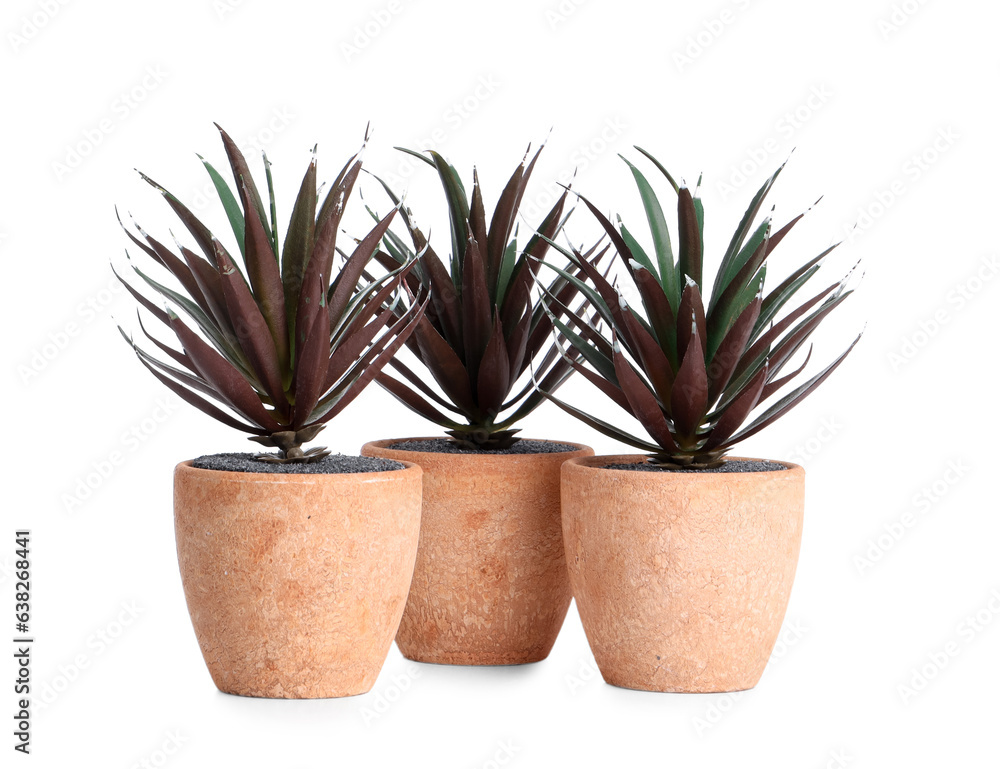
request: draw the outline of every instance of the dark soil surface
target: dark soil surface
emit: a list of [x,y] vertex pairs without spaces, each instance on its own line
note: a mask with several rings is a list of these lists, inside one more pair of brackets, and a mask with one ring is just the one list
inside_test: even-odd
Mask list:
[[709,469],[672,469],[645,462],[626,464],[613,464],[602,466],[607,469],[653,472],[702,473],[738,473],[778,471],[786,469],[784,465],[774,462],[759,460],[733,460],[724,462],[720,467]]
[[389,445],[387,448],[395,450],[434,453],[481,455],[515,455],[570,452],[576,451],[577,447],[559,443],[526,439],[520,440],[507,449],[487,449],[473,450],[459,447],[446,438],[427,440],[416,440],[404,441]]
[[254,459],[255,453],[222,453],[199,457],[193,461],[194,468],[238,472],[284,474],[336,474],[378,472],[401,469],[405,466],[398,462],[388,459],[332,454],[316,462],[306,464],[298,463],[285,464],[266,462]]

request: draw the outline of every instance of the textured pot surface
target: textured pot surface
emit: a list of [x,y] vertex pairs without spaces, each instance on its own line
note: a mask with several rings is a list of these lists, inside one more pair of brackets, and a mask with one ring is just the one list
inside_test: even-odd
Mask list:
[[599,669],[608,684],[651,691],[715,692],[751,689],[761,677],[780,630],[792,587],[801,537],[804,501],[804,470],[784,462],[785,470],[751,473],[674,473],[602,469],[603,465],[644,461],[642,456],[611,456],[572,460],[562,468],[563,525],[570,578],[580,615]]
[[593,455],[592,449],[574,444],[575,451],[543,454],[455,454],[403,451],[386,448],[401,440],[366,443],[361,454],[417,463],[423,468],[423,507],[419,546],[410,593],[396,639],[401,652],[409,659],[432,663],[478,665],[522,664],[542,660],[549,654],[561,627],[571,599],[565,563],[560,517],[560,468],[567,459]]
[[195,469],[186,461],[176,467],[174,483],[175,525],[179,565],[188,607],[205,662],[217,687],[224,692],[257,697],[294,698],[340,697],[370,690],[387,656],[403,610],[415,560],[421,504],[421,469],[413,465],[397,471],[328,475],[280,475]]

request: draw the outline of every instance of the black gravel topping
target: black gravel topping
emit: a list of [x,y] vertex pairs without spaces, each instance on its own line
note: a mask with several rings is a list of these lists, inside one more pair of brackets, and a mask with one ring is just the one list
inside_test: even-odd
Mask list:
[[647,462],[624,464],[613,464],[601,466],[607,469],[650,472],[704,473],[738,473],[778,471],[788,469],[783,465],[779,463],[761,460],[731,460],[716,468],[706,469],[674,469],[657,465]]
[[223,453],[198,457],[192,463],[195,468],[236,472],[280,474],[337,474],[379,472],[403,469],[405,465],[396,461],[378,458],[332,454],[316,462],[306,464],[298,463],[281,464],[261,461],[253,458],[257,455],[250,453]]
[[426,440],[408,440],[389,445],[387,448],[394,450],[433,453],[480,455],[518,455],[571,452],[578,450],[576,446],[566,444],[544,441],[524,439],[518,441],[510,447],[505,449],[483,449],[475,450],[459,447],[446,438],[437,438]]

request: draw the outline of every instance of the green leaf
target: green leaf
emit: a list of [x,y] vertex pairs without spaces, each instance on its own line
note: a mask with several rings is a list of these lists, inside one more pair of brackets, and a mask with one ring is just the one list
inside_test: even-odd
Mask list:
[[630,168],[640,193],[653,241],[659,268],[659,275],[666,294],[672,301],[671,307],[676,310],[676,303],[679,299],[680,291],[679,276],[674,261],[669,232],[665,215],[657,197],[650,184],[638,168],[622,156],[622,158]]
[[[618,222],[620,231],[622,238],[632,253],[634,260],[659,282],[661,282],[659,275],[648,255],[632,234],[625,226],[619,215]],[[634,267],[631,271],[635,272]]]
[[647,151],[639,146],[635,145],[634,148],[652,162],[665,177],[671,185],[675,192],[679,192],[679,186],[663,165]]
[[438,172],[447,199],[452,240],[452,277],[456,286],[461,286],[462,265],[469,234],[468,225],[470,214],[468,198],[458,173],[440,154],[434,151],[428,151]]
[[256,209],[270,236],[270,229],[267,224],[267,217],[259,194],[245,158],[235,141],[217,123],[215,127],[219,130],[234,176],[234,180],[237,185],[246,184],[250,191],[251,205]]
[[704,254],[704,203],[700,197],[695,196],[693,199],[698,226],[699,235],[702,246],[702,258]]
[[[759,369],[766,359],[785,356],[787,351],[798,348],[808,337],[826,315],[847,298],[850,292],[836,291],[841,284],[835,283],[820,292],[787,315],[756,340],[746,352],[735,370],[733,381],[728,385],[721,398],[722,407],[731,400],[735,392],[739,391]],[[804,319],[788,331],[791,326],[804,316]],[[818,302],[820,307],[808,313]]]
[[740,251],[735,259],[730,262],[725,271],[717,276],[709,306],[709,314],[713,310],[725,291],[755,253],[767,234],[772,221],[768,216],[758,227]]
[[[598,292],[578,277],[548,262],[541,262],[542,265],[556,272],[570,283],[587,298],[591,305],[609,325],[616,326],[615,315]],[[558,251],[562,248],[552,244]]]
[[820,262],[839,244],[835,244],[824,251],[816,257],[803,265],[764,298],[760,316],[754,330],[753,339],[757,338],[776,316],[779,311],[820,268]]
[[496,302],[499,306],[503,306],[517,259],[517,234],[515,230],[514,237],[505,250],[501,265],[497,287]]
[[418,159],[429,165],[433,168],[435,166],[435,162],[420,152],[396,145],[395,149]]
[[[331,317],[331,344],[335,347],[343,336],[357,320],[359,316],[368,319],[383,305],[416,263],[412,259],[396,269],[381,276],[356,292],[351,298],[343,312],[337,317]],[[333,292],[332,286],[328,296],[328,305]]]
[[368,351],[348,373],[343,382],[335,388],[333,397],[320,401],[309,420],[325,423],[337,415],[359,395],[393,358],[414,330],[419,322],[423,320],[428,301],[420,305],[413,305],[408,313],[402,316]]
[[730,265],[737,256],[744,241],[750,231],[753,221],[756,217],[765,198],[784,166],[783,163],[772,176],[768,178],[755,195],[735,232],[724,256],[717,275],[723,275],[730,274]]
[[581,355],[590,364],[606,379],[619,387],[619,382],[616,372],[614,362],[577,334],[551,312],[550,317],[554,326],[563,334],[570,343]]
[[707,352],[707,360],[712,360],[719,346],[732,326],[743,312],[761,291],[766,278],[767,264],[763,264],[754,276],[733,301],[731,307],[727,308],[728,316],[724,321],[714,326],[709,336]]
[[703,452],[721,447],[734,434],[760,401],[768,374],[768,366],[766,362],[763,367],[756,376],[722,412],[711,431],[710,435],[702,448]]
[[202,156],[198,155],[209,175],[225,210],[242,255],[244,254],[245,224],[242,210],[236,198],[231,189],[219,172]]
[[[275,194],[271,168],[271,164],[267,157],[266,152],[262,152],[263,161],[265,166],[265,173],[269,197],[271,239],[274,255],[278,254],[278,245],[279,241],[276,208]],[[316,147],[314,147],[312,152],[316,153]]]

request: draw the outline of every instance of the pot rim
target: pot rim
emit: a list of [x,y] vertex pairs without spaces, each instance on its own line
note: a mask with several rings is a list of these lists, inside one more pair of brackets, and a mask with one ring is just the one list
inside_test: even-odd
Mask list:
[[206,468],[194,468],[192,459],[179,462],[175,467],[175,475],[183,474],[207,480],[211,479],[249,484],[277,485],[298,484],[308,485],[329,484],[350,484],[388,482],[422,476],[423,470],[415,463],[402,460],[395,460],[404,465],[403,469],[349,473],[264,473],[218,470]]
[[[574,447],[571,451],[557,452],[537,452],[525,454],[482,453],[460,453],[396,449],[388,448],[393,444],[410,441],[416,442],[448,439],[448,436],[436,436],[410,437],[377,440],[366,442],[361,449],[363,456],[366,449],[378,450],[396,456],[414,457],[413,462],[418,462],[421,456],[445,457],[461,461],[474,461],[487,459],[492,461],[511,462],[523,462],[541,457],[562,458],[564,462],[593,455],[593,449],[586,445],[569,441],[535,438],[526,438],[525,440],[566,445]],[[396,461],[408,461],[402,459]]]
[[775,471],[737,472],[720,473],[700,472],[648,472],[607,468],[611,464],[630,464],[644,461],[648,456],[644,454],[617,454],[578,457],[567,460],[563,467],[563,478],[568,473],[580,473],[595,477],[598,472],[602,478],[613,479],[630,479],[633,483],[644,482],[651,484],[742,483],[750,483],[768,478],[788,478],[794,476],[804,476],[805,470],[799,465],[787,461],[738,456],[729,456],[725,458],[731,460],[764,461],[782,465],[785,470]]

